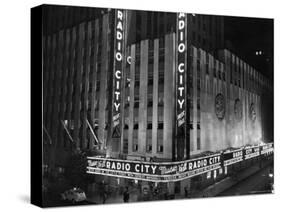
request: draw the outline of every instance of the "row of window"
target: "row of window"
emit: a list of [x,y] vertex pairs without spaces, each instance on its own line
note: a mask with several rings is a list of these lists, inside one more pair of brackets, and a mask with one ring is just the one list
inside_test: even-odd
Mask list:
[[[163,130],[163,125],[164,127],[163,123],[158,123],[158,125],[157,129],[159,130]],[[139,129],[139,124],[137,123],[135,123],[133,127],[134,130]],[[146,130],[147,129],[151,130],[153,125],[151,124],[153,123],[148,123],[147,126]],[[193,124],[194,123],[189,123],[191,124],[188,124],[189,129],[194,129]],[[129,129],[129,125],[128,124],[124,124],[124,129]],[[200,121],[199,121],[196,126],[197,126],[197,129],[201,129],[200,125]]]
[[[164,147],[163,149],[163,145],[157,145],[157,152],[159,153],[163,153]],[[152,152],[152,145],[150,144],[148,145],[146,145],[146,152]],[[138,151],[138,144],[134,144],[133,147],[133,151],[136,152]]]

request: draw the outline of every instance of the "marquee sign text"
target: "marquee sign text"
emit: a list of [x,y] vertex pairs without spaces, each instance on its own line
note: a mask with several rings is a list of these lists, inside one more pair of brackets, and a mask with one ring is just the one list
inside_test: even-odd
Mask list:
[[100,158],[88,157],[87,173],[92,174],[112,175],[130,178],[131,177],[136,179],[149,180],[158,182],[163,181],[175,181],[180,180],[201,174],[219,168],[221,163],[221,156],[218,154],[214,155],[190,160],[176,162],[164,163],[133,161],[113,159]]
[[177,93],[177,125],[178,127],[182,126],[185,122],[185,105],[186,81],[185,77],[186,71],[186,60],[185,62],[186,54],[186,17],[185,13],[178,13],[177,22],[177,64],[176,71],[177,81],[176,85]]
[[214,170],[218,170],[233,164],[252,158],[257,157],[260,155],[266,155],[273,154],[273,143],[258,146],[246,147],[230,151],[227,151],[203,157],[181,161],[173,162],[149,162],[124,160],[96,157],[87,157],[87,174],[94,174],[110,176],[156,182],[164,182],[177,181],[203,174]]
[[115,28],[115,42],[114,69],[114,83],[113,104],[113,127],[117,127],[120,123],[120,115],[121,95],[121,91],[122,71],[123,51],[123,47],[124,35],[123,25],[124,15],[122,10],[116,10],[116,14],[115,21],[116,19]]

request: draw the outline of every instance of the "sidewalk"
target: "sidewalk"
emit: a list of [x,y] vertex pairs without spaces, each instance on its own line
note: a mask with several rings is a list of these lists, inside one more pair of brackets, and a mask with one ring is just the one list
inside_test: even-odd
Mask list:
[[[118,192],[115,192],[115,194],[112,194],[108,195],[104,204],[117,203],[123,203],[123,196],[122,194],[118,194]],[[97,193],[93,193],[87,198],[89,202],[92,202],[98,204],[103,204],[103,199],[101,195]],[[130,195],[129,202],[136,202],[138,201],[139,191],[135,188],[130,188],[129,191]]]

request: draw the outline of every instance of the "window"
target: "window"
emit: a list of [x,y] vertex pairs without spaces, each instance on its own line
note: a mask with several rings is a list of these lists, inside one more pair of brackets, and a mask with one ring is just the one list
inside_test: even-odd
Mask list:
[[192,88],[193,88],[193,79],[191,75],[188,80],[189,80],[189,87]]
[[147,152],[151,152],[152,150],[152,145],[150,144],[146,146],[146,150]]
[[100,89],[100,81],[97,81],[96,87],[96,91],[99,91]]
[[125,106],[123,107],[128,108],[129,106],[129,102],[126,101]]
[[135,87],[139,87],[140,81],[135,81]]
[[125,124],[124,127],[124,129],[128,129],[128,124]]
[[58,167],[58,171],[61,175],[62,174],[65,172],[65,169],[62,167]]
[[164,101],[163,97],[159,97],[158,100],[158,106],[163,106],[164,105]]
[[139,100],[139,95],[136,95],[134,98],[134,99],[137,103]]
[[201,61],[197,60],[197,74],[200,75],[200,62]]
[[193,101],[194,100],[190,99],[190,104],[189,102],[190,106],[190,109],[194,108],[193,107]]
[[128,153],[128,139],[124,139],[124,143],[123,148],[124,153]]
[[138,102],[134,102],[134,108],[138,108],[139,106],[139,102],[137,101]]
[[165,42],[164,37],[161,37],[159,40],[159,56],[161,51],[162,53],[163,51],[163,55],[165,50],[164,48]]
[[163,123],[158,123],[158,129],[163,129]]
[[148,80],[148,85],[153,85],[153,79],[154,78]]
[[138,129],[138,123],[136,123],[135,125],[134,123],[134,128],[132,129]]
[[153,60],[154,62],[153,57],[153,51],[149,51],[149,56],[148,61],[149,65],[153,65]]
[[200,150],[201,148],[200,137],[197,137],[197,150]]
[[151,100],[149,100],[147,106],[148,107],[152,107],[153,105],[153,101]]
[[163,152],[163,145],[158,145],[157,150],[160,154],[161,153]]
[[138,144],[134,144],[133,147],[133,151],[138,151]]
[[199,77],[197,80],[197,90],[200,91],[201,90],[200,79]]
[[213,69],[214,77],[216,77],[216,68],[214,67]]
[[89,93],[92,93],[93,88],[93,84],[91,82],[89,85]]
[[200,99],[197,99],[197,109],[200,110]]
[[207,62],[206,67],[206,74],[209,74],[209,64]]

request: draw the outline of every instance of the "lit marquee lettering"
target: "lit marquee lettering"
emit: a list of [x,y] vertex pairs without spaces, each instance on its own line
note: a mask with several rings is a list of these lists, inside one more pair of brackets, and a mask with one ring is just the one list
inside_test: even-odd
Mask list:
[[259,156],[260,154],[260,148],[258,147],[247,147],[246,146],[244,155],[245,159],[248,159]]
[[129,171],[131,170],[131,167],[129,163],[113,162],[107,161],[106,164],[106,168],[109,169],[114,170]]
[[263,154],[268,154],[268,149],[273,155],[273,144],[271,143],[261,146],[244,147],[231,151],[227,150],[227,151],[199,158],[173,162],[148,162],[124,160],[118,159],[95,157],[87,157],[88,163],[86,172],[89,174],[94,174],[121,177],[132,179],[137,179],[154,182],[166,182],[177,181],[203,174],[212,171],[217,172],[216,170],[220,170],[218,173],[221,174],[224,165],[225,171],[229,165],[237,163],[260,155],[260,151],[264,151]]
[[262,146],[261,145],[261,150],[260,154],[262,155],[265,154],[269,154],[273,153],[273,144],[267,144]]
[[179,127],[185,123],[185,75],[186,69],[185,58],[186,50],[185,27],[186,29],[185,13],[180,13],[178,14],[177,23],[177,48],[178,56],[177,71],[176,69],[177,75],[177,120],[178,127]]
[[233,158],[243,157],[241,156],[243,156],[243,152],[241,151],[237,151],[239,152],[233,152]]
[[198,160],[195,160],[188,163],[188,170],[190,171],[201,168],[209,166],[220,163],[220,157],[219,155],[217,156],[211,157]]
[[224,160],[224,166],[226,166],[239,162],[243,160],[243,150],[241,149],[237,149],[239,150],[229,151],[231,152],[226,152],[223,154]]
[[115,127],[119,125],[120,121],[120,114],[121,94],[121,89],[122,71],[123,49],[124,31],[123,24],[124,16],[123,11],[119,10],[116,10],[116,15],[115,44],[115,54],[114,59],[115,57],[114,77],[114,81],[113,104],[113,126]]
[[137,172],[146,173],[150,173],[155,174],[157,166],[155,165],[148,165],[136,164],[135,167],[135,171]]
[[100,162],[90,160],[89,159],[88,164],[89,167],[100,168],[112,171],[119,171],[137,173],[152,174],[156,174],[156,171],[158,166],[153,164],[149,164],[133,163],[122,161],[99,161]]

